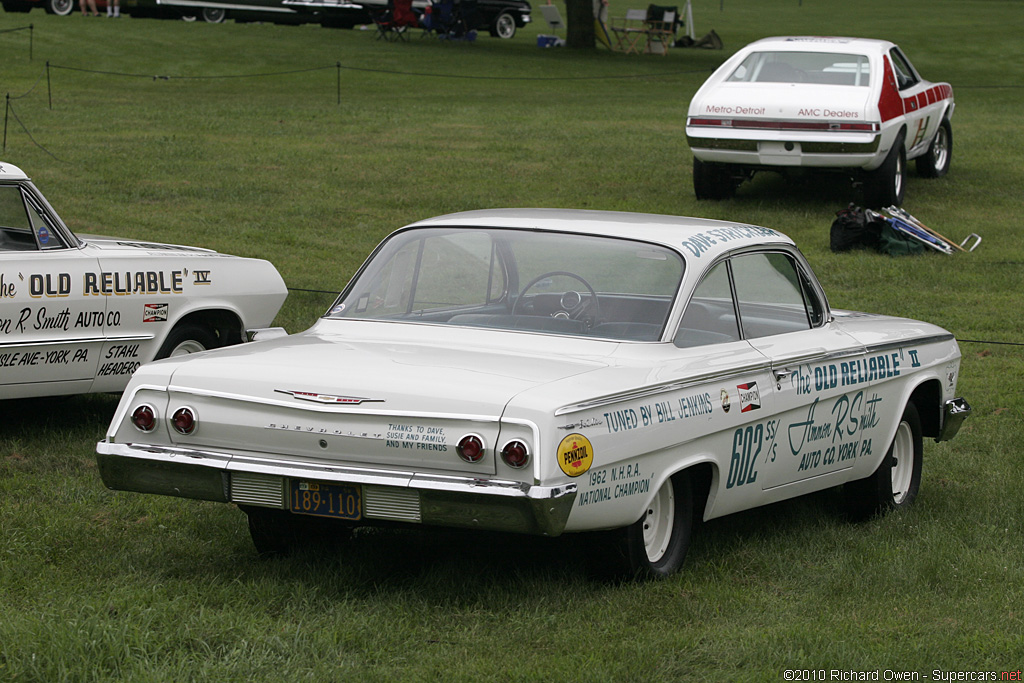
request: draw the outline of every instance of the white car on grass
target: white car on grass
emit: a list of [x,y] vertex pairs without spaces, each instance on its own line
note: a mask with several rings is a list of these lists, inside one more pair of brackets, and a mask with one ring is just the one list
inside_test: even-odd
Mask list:
[[688,549],[694,513],[708,519],[840,485],[855,514],[909,506],[920,487],[923,436],[943,440],[954,436],[970,407],[955,395],[961,353],[951,333],[933,325],[899,318],[832,310],[805,259],[791,240],[775,230],[744,224],[645,214],[534,209],[465,212],[422,221],[397,231],[380,244],[327,313],[307,332],[144,365],[134,376],[97,451],[102,480],[113,489],[234,503],[246,513],[259,552],[285,552],[315,532],[343,537],[357,526],[402,523],[549,535],[610,529],[626,571],[662,577],[678,569]]
[[266,261],[220,254],[207,249],[110,238],[80,237],[71,232],[25,173],[13,165],[0,162],[0,399],[84,393],[122,391],[134,370],[147,361],[242,342],[248,329],[269,326],[287,296],[287,288],[275,268]]
[[950,84],[925,81],[897,46],[889,41],[834,37],[777,37],[760,40],[744,47],[719,67],[690,100],[685,133],[694,158],[693,181],[697,199],[731,198],[739,184],[763,169],[785,173],[800,169],[824,169],[849,173],[864,186],[865,203],[876,208],[902,204],[905,192],[906,162],[915,158],[918,173],[926,177],[944,176],[950,168],[953,141],[951,119],[955,108]]

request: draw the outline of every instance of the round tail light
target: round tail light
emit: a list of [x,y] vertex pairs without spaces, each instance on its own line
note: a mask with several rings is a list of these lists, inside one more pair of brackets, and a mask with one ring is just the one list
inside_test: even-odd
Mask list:
[[134,426],[142,432],[147,433],[154,429],[156,422],[155,410],[150,406],[144,404],[137,407],[133,412],[131,416],[131,421]]
[[528,464],[530,459],[529,450],[524,442],[516,440],[510,442],[503,447],[501,454],[502,460],[511,467],[519,470]]
[[456,451],[461,458],[467,462],[472,463],[478,462],[483,458],[485,451],[484,445],[481,438],[476,435],[471,434],[463,437],[458,443],[456,447]]
[[180,434],[185,435],[189,435],[195,431],[197,423],[195,415],[192,409],[187,407],[182,407],[175,411],[172,416],[171,421],[174,430]]

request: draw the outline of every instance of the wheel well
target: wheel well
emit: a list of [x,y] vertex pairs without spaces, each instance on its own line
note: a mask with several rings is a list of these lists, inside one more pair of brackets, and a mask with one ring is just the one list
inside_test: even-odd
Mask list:
[[941,427],[941,383],[934,379],[927,381],[915,388],[909,400],[916,406],[920,419],[923,436],[938,438]]
[[175,327],[191,324],[210,329],[217,336],[218,348],[243,342],[243,329],[242,322],[236,314],[227,310],[201,310],[192,312],[183,317],[176,322]]
[[676,474],[687,472],[691,478],[693,498],[694,512],[700,517],[697,519],[703,519],[709,498],[714,474],[712,462],[703,462],[680,471]]

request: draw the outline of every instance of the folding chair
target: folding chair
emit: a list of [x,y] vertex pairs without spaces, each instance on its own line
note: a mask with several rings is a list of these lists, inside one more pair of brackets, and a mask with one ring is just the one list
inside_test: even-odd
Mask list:
[[419,26],[419,18],[412,9],[412,0],[389,0],[388,7],[384,12],[373,15],[373,19],[377,29],[376,39],[384,39],[390,41],[403,40],[408,41],[408,30]]
[[679,14],[677,7],[666,7],[652,4],[648,6],[645,23],[648,31],[647,53],[667,55],[668,48],[675,40]]
[[616,49],[628,53],[638,54],[644,46],[639,43],[647,37],[648,31],[646,26],[647,10],[641,9],[629,9],[624,18],[613,18],[611,28],[616,37]]
[[421,37],[425,37],[429,35],[433,35],[440,38],[447,37],[449,33],[453,30],[453,20],[454,4],[453,0],[440,0],[433,3],[427,7],[422,20],[424,31]]

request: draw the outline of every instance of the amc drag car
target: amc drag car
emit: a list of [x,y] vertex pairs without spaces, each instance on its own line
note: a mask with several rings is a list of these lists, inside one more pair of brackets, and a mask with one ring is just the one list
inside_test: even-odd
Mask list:
[[288,294],[278,271],[267,261],[231,256],[200,248],[106,238],[80,238],[70,231],[41,193],[18,167],[0,162],[0,399],[96,392],[123,391],[132,373],[143,363],[158,359],[242,342],[248,329],[269,326]]
[[949,170],[952,152],[953,93],[950,84],[924,81],[897,45],[881,40],[820,37],[779,37],[760,40],[741,49],[714,72],[693,97],[688,110],[686,136],[693,155],[693,185],[698,200],[731,198],[740,183],[762,169],[788,174],[807,169],[849,172],[863,187],[866,205],[878,208],[903,203],[907,160],[916,159],[917,172],[924,177],[943,177]]
[[971,408],[955,394],[961,355],[952,334],[936,326],[911,320],[830,309],[824,293],[794,242],[776,230],[751,225],[671,216],[567,210],[519,209],[466,212],[429,219],[400,229],[380,244],[322,319],[306,332],[146,365],[136,372],[97,451],[102,480],[112,489],[233,503],[246,513],[254,545],[262,553],[284,552],[325,527],[341,538],[357,526],[402,523],[548,535],[608,529],[626,570],[640,576],[664,577],[679,568],[687,551],[695,514],[709,519],[839,485],[851,511],[861,516],[912,504],[921,483],[923,436],[945,441],[955,435]]

